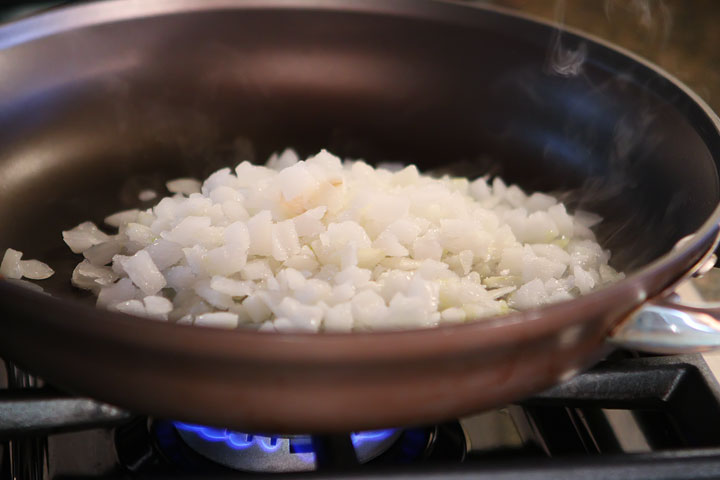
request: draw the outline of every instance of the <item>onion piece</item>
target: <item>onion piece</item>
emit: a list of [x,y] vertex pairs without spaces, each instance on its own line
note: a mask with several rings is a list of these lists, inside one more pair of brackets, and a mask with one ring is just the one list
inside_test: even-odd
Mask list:
[[5,252],[1,263],[0,264],[0,275],[10,279],[22,279],[22,272],[20,264],[23,253],[20,251],[9,248]]
[[48,278],[54,274],[54,270],[44,263],[37,260],[21,260],[19,265],[20,271],[23,277],[33,280],[42,280]]

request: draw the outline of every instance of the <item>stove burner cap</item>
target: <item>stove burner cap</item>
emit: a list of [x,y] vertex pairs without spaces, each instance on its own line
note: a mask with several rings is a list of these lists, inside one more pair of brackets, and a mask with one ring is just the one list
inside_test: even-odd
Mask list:
[[[316,469],[311,437],[307,435],[277,436],[258,435],[173,421],[175,429],[186,444],[198,453],[207,458],[222,465],[238,470],[264,472],[288,472],[311,471]],[[351,433],[351,439],[359,463],[366,463],[388,450],[401,434],[401,429],[387,429],[381,430]]]

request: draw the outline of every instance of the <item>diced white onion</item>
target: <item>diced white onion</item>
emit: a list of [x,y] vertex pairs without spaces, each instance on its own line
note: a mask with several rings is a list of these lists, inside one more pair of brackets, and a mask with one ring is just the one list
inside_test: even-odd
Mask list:
[[71,248],[74,253],[81,253],[86,250],[95,245],[105,242],[109,239],[108,235],[98,229],[94,223],[88,221],[81,224],[70,230],[62,232],[64,242]]
[[41,280],[46,279],[54,274],[54,270],[46,264],[37,260],[22,260],[23,252],[9,248],[4,253],[0,266],[0,275],[10,279],[19,280],[24,277],[33,280]]
[[20,264],[23,253],[20,251],[9,248],[5,252],[2,261],[0,264],[0,275],[1,275],[10,279],[22,279],[22,271]]
[[[72,283],[98,294],[97,306],[181,324],[231,329],[244,325],[264,332],[345,332],[390,329],[423,328],[466,321],[570,299],[623,277],[607,264],[611,255],[597,244],[591,228],[600,218],[588,213],[570,214],[555,197],[539,192],[529,194],[499,178],[435,178],[420,174],[415,165],[386,164],[376,169],[362,161],[344,161],[324,150],[302,161],[292,149],[272,156],[265,167],[242,162],[234,169],[219,169],[203,182],[187,177],[166,182],[172,195],[161,199],[150,209],[122,211],[105,219],[120,232],[110,237],[89,221],[62,233],[71,250],[86,257],[73,272]],[[20,252],[7,249],[0,271],[7,278],[47,278],[53,271],[38,261],[22,261]],[[152,192],[141,192],[147,202]]]
[[201,182],[195,179],[189,178],[180,178],[166,182],[166,187],[170,192],[174,193],[178,193],[182,194],[189,195],[193,193],[199,193],[201,186]]

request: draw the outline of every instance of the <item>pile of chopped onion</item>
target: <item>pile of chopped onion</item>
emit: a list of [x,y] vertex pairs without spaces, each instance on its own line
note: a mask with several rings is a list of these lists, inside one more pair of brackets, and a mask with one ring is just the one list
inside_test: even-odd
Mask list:
[[[435,178],[420,174],[415,166],[375,168],[362,161],[344,161],[324,150],[302,162],[291,149],[270,158],[265,167],[244,162],[233,169],[220,169],[203,182],[182,178],[166,183],[172,196],[164,197],[152,209],[120,211],[104,221],[119,231],[110,236],[88,221],[62,234],[70,249],[85,256],[72,275],[73,285],[96,293],[98,306],[135,315],[185,324],[226,328],[247,327],[267,331],[340,332],[433,327],[444,323],[456,323],[570,299],[623,277],[608,265],[609,253],[601,248],[590,228],[600,218],[590,214],[570,214],[554,197],[541,193],[526,194],[518,186],[505,184],[501,179]],[[8,269],[28,271],[10,258]]]

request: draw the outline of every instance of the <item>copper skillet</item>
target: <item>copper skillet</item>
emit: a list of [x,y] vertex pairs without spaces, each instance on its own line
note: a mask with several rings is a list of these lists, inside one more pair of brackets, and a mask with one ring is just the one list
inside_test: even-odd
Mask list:
[[[441,420],[513,401],[568,377],[597,361],[612,348],[611,342],[672,352],[719,344],[714,309],[689,310],[666,297],[679,282],[707,264],[718,237],[720,135],[718,118],[692,92],[661,70],[619,49],[573,32],[558,33],[551,25],[494,9],[420,0],[178,0],[170,2],[111,1],[52,12],[0,27],[0,248],[16,247],[55,266],[59,273],[44,285],[54,296],[45,296],[0,281],[0,354],[55,384],[135,411],[192,422],[270,432],[345,431]],[[468,177],[490,171],[530,189],[571,192],[565,198],[574,206],[599,211],[607,220],[599,238],[615,252],[615,265],[630,272],[626,280],[576,300],[497,318],[431,330],[345,335],[284,335],[218,331],[147,321],[94,309],[67,281],[75,258],[66,252],[58,232],[88,218],[100,221],[105,214],[133,205],[141,188],[160,188],[164,180],[182,175],[203,176],[220,166],[251,158],[258,160],[289,144],[305,155],[325,146],[344,156],[418,163],[423,169],[445,169]],[[571,68],[558,68],[552,45],[584,54]]]

